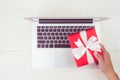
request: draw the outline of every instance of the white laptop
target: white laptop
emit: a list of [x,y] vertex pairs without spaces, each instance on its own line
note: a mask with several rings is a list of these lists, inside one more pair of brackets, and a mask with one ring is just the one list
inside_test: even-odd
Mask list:
[[58,67],[76,67],[76,64],[75,64],[71,49],[70,48],[69,42],[67,36],[70,34],[78,32],[84,30],[94,27],[95,27],[99,39],[100,33],[100,25],[99,21],[105,20],[110,18],[104,17],[97,17],[91,18],[93,17],[85,18],[45,18],[33,17],[31,18],[25,18],[34,22],[31,23],[33,23],[31,27],[32,27],[32,68],[35,69],[51,68]]

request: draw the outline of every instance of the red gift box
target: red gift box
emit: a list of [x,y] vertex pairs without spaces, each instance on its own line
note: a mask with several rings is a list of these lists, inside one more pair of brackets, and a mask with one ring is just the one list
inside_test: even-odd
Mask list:
[[84,65],[93,64],[91,63],[96,63],[98,62],[94,55],[94,53],[95,51],[102,55],[101,47],[99,43],[98,38],[96,33],[95,28],[93,28],[83,31],[75,33],[68,35],[68,40],[69,38],[70,45],[72,49],[72,51],[74,58],[75,61],[78,68],[79,67]]

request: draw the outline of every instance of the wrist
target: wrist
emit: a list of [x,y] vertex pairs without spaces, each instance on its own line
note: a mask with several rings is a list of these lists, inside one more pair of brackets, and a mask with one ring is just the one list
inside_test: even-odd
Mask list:
[[107,76],[108,80],[119,80],[119,78],[117,74],[115,73],[117,72],[112,71],[111,72],[104,74]]

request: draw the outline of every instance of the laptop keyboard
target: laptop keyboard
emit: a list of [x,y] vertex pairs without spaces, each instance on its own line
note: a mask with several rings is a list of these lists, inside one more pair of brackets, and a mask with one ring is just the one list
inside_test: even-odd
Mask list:
[[70,48],[69,42],[68,39],[68,35],[74,33],[84,30],[94,27],[95,26],[37,26],[37,48]]

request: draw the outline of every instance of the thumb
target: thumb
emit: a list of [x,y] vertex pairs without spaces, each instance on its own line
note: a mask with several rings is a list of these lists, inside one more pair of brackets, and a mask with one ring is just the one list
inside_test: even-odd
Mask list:
[[97,59],[99,64],[101,64],[103,61],[103,59],[101,55],[96,52],[94,52],[94,55],[96,59]]

